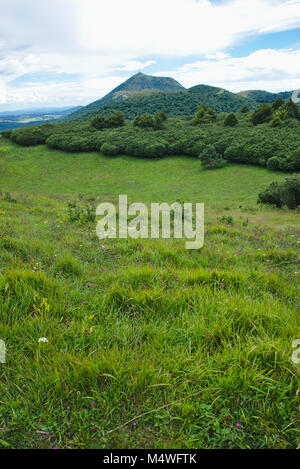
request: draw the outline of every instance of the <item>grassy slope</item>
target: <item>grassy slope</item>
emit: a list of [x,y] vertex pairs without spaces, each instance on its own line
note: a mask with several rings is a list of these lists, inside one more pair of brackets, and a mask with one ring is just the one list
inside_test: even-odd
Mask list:
[[[0,197],[0,315],[0,338],[7,342],[7,365],[0,365],[0,445],[7,444],[13,447],[148,447],[190,447],[293,448],[299,445],[297,387],[297,370],[290,360],[292,340],[299,337],[297,270],[299,215],[288,211],[259,209],[255,204],[258,191],[274,180],[285,176],[256,167],[232,166],[213,172],[201,171],[198,159],[172,158],[155,161],[119,157],[110,159],[97,154],[68,154],[49,150],[45,147],[22,148],[0,141],[0,190],[11,192],[17,203],[4,196]],[[85,196],[114,201],[119,193],[127,193],[131,200],[148,202],[182,200],[206,203],[206,240],[202,252],[185,250],[183,241],[109,240],[100,242],[96,237],[94,222],[70,223],[66,208],[68,199],[77,199],[79,193],[83,195],[79,204],[87,204]],[[232,214],[236,223],[232,226],[221,223],[217,217]],[[130,419],[135,420],[117,431],[109,432]],[[48,337],[48,344],[38,344],[38,337]]]
[[45,195],[58,195],[77,196],[82,193],[88,196],[95,196],[100,197],[107,193],[112,197],[116,197],[120,194],[125,193],[135,201],[140,199],[147,203],[153,201],[173,201],[180,198],[193,202],[204,202],[212,208],[230,206],[237,207],[244,203],[249,204],[255,204],[258,192],[275,180],[282,180],[287,176],[282,173],[268,171],[267,169],[242,165],[229,165],[225,168],[213,172],[203,171],[197,158],[177,157],[164,158],[159,160],[134,158],[125,156],[116,158],[105,157],[97,153],[66,153],[41,146],[27,148],[6,142],[9,149],[5,158],[0,159],[0,186],[3,190],[24,192],[30,193],[34,192]]

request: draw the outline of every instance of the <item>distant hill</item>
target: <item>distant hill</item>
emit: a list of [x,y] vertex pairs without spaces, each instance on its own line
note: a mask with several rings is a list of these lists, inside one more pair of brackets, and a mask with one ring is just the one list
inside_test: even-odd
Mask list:
[[[200,104],[203,103],[215,110],[217,113],[226,112],[234,112],[240,110],[240,108],[246,105],[253,110],[256,106],[255,101],[235,94],[220,88],[204,85],[199,85],[186,90],[181,91],[174,93],[153,93],[149,95],[139,94],[125,100],[116,102],[102,108],[101,113],[105,115],[109,115],[116,110],[122,111],[127,119],[134,119],[136,116],[147,112],[153,114],[160,110],[164,110],[169,116],[190,116],[194,114]],[[99,111],[91,109],[87,117],[89,119],[96,115]],[[68,117],[72,118],[74,114]]]
[[78,110],[82,107],[80,106],[72,107],[58,107],[36,108],[31,108],[18,110],[14,110],[0,111],[0,118],[5,117],[16,117],[25,116],[29,117],[33,116],[52,115],[67,115]]
[[238,93],[241,96],[252,99],[253,100],[258,104],[266,103],[267,104],[272,102],[279,98],[280,98],[287,101],[291,98],[293,91],[287,92],[285,92],[273,93],[262,90],[249,90],[247,91],[242,91]]
[[34,125],[41,125],[47,122],[54,122],[58,120],[67,116],[75,111],[77,111],[82,107],[78,106],[77,107],[59,108],[40,108],[20,110],[10,111],[0,111],[0,132],[4,130],[9,130],[16,129],[22,127]]
[[97,114],[105,107],[114,103],[119,103],[135,95],[140,93],[148,95],[154,92],[174,93],[185,89],[182,85],[172,78],[168,77],[161,77],[146,75],[142,73],[138,73],[133,76],[117,87],[105,96],[102,98],[82,108],[78,111],[70,115],[67,120],[80,119],[85,118],[88,114],[93,115]]

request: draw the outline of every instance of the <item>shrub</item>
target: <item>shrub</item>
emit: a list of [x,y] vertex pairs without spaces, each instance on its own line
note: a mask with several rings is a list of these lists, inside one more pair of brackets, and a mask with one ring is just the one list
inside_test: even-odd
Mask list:
[[222,138],[221,138],[214,143],[215,148],[217,152],[218,153],[223,156],[226,150],[230,145],[232,140],[230,137],[224,137]]
[[232,225],[234,224],[234,220],[232,216],[228,216],[224,215],[224,216],[218,218],[218,220],[220,223],[224,223],[228,225]]
[[270,105],[262,104],[252,113],[251,120],[251,122],[255,125],[263,124],[264,123],[269,122],[272,118],[272,108]]
[[135,118],[134,122],[134,126],[141,128],[154,128],[155,124],[154,117],[149,114],[146,113]]
[[100,152],[107,156],[115,156],[119,154],[120,153],[119,148],[115,145],[109,143],[105,143],[101,146],[100,151]]
[[224,154],[224,158],[229,161],[236,162],[249,162],[249,150],[247,149],[245,144],[235,144],[230,146],[225,150]]
[[116,128],[124,126],[126,122],[125,123],[125,118],[122,112],[120,111],[116,111],[116,112],[110,115],[106,120],[106,127],[109,128]]
[[106,126],[106,118],[102,115],[98,115],[98,116],[94,118],[91,122],[91,125],[98,130],[101,130],[105,128]]
[[282,162],[280,158],[276,157],[271,157],[273,158],[268,159],[267,164],[267,168],[271,170],[279,170],[281,167]]
[[242,113],[248,113],[250,110],[248,106],[246,105],[244,106],[240,109],[241,114]]
[[159,111],[154,115],[158,118],[163,122],[167,121],[167,117],[168,118],[166,113],[165,112],[161,110],[162,111]]
[[217,153],[214,146],[212,145],[208,145],[205,149],[199,156],[200,159],[203,167],[207,169],[215,169],[224,166],[225,162],[225,160],[218,154]]
[[167,142],[157,142],[152,144],[151,144],[145,148],[145,156],[152,158],[157,158],[166,155],[167,151]]
[[238,123],[238,121],[234,113],[230,113],[232,114],[228,114],[224,121],[224,125],[227,126],[233,127],[237,125]]
[[285,101],[281,98],[279,98],[274,101],[273,100],[271,107],[272,105],[273,110],[275,110],[275,111],[282,107],[285,103]]
[[165,111],[160,111],[156,113],[154,117],[154,128],[155,130],[159,130],[163,129],[163,125],[166,120],[167,120],[167,115],[163,112]]
[[282,204],[288,206],[289,209],[296,209],[300,204],[300,175],[296,175],[285,179],[285,181],[282,186],[281,197]]
[[9,139],[11,138],[12,130],[5,130],[1,132],[1,135],[5,138]]
[[258,203],[265,204],[274,205],[279,208],[283,207],[282,206],[281,197],[281,187],[279,183],[278,182],[274,182],[270,184],[270,185],[265,191],[259,194],[258,199]]
[[273,182],[264,192],[260,193],[258,199],[258,203],[267,204],[271,204],[276,206],[280,208],[285,205],[290,209],[296,209],[300,204],[300,175],[295,175],[285,179],[284,183]]
[[145,138],[139,137],[140,138],[133,137],[127,140],[125,148],[124,153],[130,156],[146,158],[155,158],[164,156],[168,154],[169,148],[167,141],[161,138]]
[[291,100],[290,100],[285,104],[285,108],[289,117],[294,118],[298,120],[300,120],[300,109],[298,105]]
[[270,124],[272,128],[279,127],[282,123],[282,121],[279,116],[276,116],[271,122]]
[[47,140],[53,132],[54,126],[48,123],[41,126],[33,126],[17,129],[12,131],[10,135],[11,140],[18,144],[25,146],[32,146],[46,143],[46,139]]
[[202,104],[198,107],[198,108],[192,120],[192,125],[198,125],[202,123],[210,123],[216,121],[216,114],[213,110],[206,107],[206,105]]
[[91,125],[98,130],[102,130],[106,128],[116,128],[124,126],[126,122],[123,113],[119,111],[116,111],[107,118],[106,118],[102,115],[97,116],[91,121]]
[[299,171],[300,169],[300,151],[296,151],[296,152],[292,154],[287,154],[289,155],[285,158],[280,159],[280,165],[279,169],[286,172]]

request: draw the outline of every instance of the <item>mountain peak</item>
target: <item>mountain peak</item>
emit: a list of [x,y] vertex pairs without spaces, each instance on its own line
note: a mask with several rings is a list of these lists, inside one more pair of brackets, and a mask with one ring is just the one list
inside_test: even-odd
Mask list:
[[163,77],[147,75],[139,71],[117,87],[104,97],[92,103],[69,116],[67,120],[79,119],[91,113],[95,114],[101,112],[101,109],[115,102],[126,99],[140,93],[145,93],[147,94],[155,92],[174,93],[185,89],[181,84],[171,77]]

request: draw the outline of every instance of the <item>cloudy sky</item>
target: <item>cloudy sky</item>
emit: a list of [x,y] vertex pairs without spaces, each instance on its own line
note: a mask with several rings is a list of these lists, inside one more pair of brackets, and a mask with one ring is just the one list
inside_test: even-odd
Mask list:
[[137,72],[173,77],[186,87],[202,83],[223,87],[231,91],[238,91],[250,89],[265,89],[271,91],[300,89],[300,0],[54,0],[43,2],[39,0],[0,0],[1,9],[0,22],[0,110],[31,108],[35,107],[84,105],[103,96],[113,88]]

